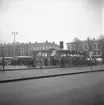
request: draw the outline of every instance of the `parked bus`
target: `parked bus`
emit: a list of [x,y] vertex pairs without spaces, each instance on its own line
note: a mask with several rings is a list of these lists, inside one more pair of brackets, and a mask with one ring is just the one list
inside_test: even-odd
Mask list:
[[[11,65],[12,61],[13,61],[13,57],[4,57],[5,65]],[[0,57],[0,66],[2,63],[2,57]]]
[[16,56],[12,63],[12,64],[19,65],[28,65],[28,62],[31,60],[33,60],[33,57],[31,56]]

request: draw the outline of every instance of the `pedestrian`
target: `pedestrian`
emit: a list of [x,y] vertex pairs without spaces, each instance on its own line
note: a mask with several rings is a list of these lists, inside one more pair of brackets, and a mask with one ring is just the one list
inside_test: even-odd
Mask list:
[[48,61],[46,57],[45,60],[45,66],[48,66]]
[[62,56],[61,58],[61,66],[63,69],[64,65],[64,60]]
[[30,60],[28,60],[27,65],[28,63],[28,68],[30,65]]
[[32,58],[31,62],[31,66],[34,67],[34,63]]
[[33,62],[33,67],[36,67],[36,59],[34,57]]

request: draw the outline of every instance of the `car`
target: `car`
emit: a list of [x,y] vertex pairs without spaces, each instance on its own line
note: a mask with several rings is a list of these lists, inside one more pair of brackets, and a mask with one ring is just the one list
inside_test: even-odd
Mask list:
[[96,58],[97,63],[101,63],[102,62],[102,58]]
[[87,60],[89,63],[92,62],[92,65],[97,65],[97,60],[94,58],[87,58]]

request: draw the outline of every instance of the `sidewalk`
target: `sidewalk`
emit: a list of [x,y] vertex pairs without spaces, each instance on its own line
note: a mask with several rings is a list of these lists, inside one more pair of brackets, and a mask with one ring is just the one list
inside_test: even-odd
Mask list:
[[[5,71],[15,71],[15,70],[32,70],[33,69],[34,70],[34,69],[40,69],[40,66],[32,67],[30,66],[30,67],[24,65],[7,65],[5,66]],[[41,69],[53,69],[53,68],[60,68],[60,66],[42,66],[42,68]],[[80,66],[80,65],[77,65],[77,66],[70,66],[65,68],[73,68],[73,67],[88,67],[88,66]],[[4,70],[1,68],[1,66],[0,66],[0,71]],[[101,66],[103,66],[102,64]],[[89,67],[91,67],[89,66]],[[99,66],[99,65],[98,65]]]
[[65,68],[61,68],[45,69],[39,69],[27,70],[23,70],[19,71],[21,70],[15,71],[4,71],[0,72],[0,83],[11,82],[23,80],[34,79],[45,78],[49,77],[53,77],[67,75],[79,74],[84,73],[94,72],[103,71],[104,69],[104,65],[102,66],[93,66],[91,71],[91,69],[88,65],[88,67],[79,67]]
[[[15,66],[7,65],[6,67],[5,65],[5,70],[8,71],[23,70],[36,69],[40,69],[40,66],[32,67],[28,67],[24,65],[19,65],[21,66],[17,65]],[[46,66],[48,67],[42,66],[43,70],[45,68],[49,69],[48,68],[50,69],[51,68],[59,68],[59,66]],[[3,70],[1,69],[0,69],[1,72]]]

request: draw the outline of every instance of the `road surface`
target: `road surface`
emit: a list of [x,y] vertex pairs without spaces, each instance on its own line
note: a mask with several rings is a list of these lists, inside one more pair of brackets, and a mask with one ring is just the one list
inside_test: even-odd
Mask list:
[[104,105],[104,72],[93,72],[95,73],[90,73],[74,75],[66,76],[55,77],[51,78],[37,79],[23,81],[15,82],[0,84],[0,105]]
[[92,69],[88,66],[89,67],[79,67],[65,68],[60,68],[46,69],[34,69],[30,70],[32,69],[24,70],[20,70],[6,71],[5,72],[1,71],[0,74],[0,81],[7,80],[17,79],[22,78],[28,78],[42,76],[52,75],[59,74],[73,73],[82,72],[91,71],[98,70],[104,70],[104,65],[100,66],[93,66],[93,69],[91,70]]

